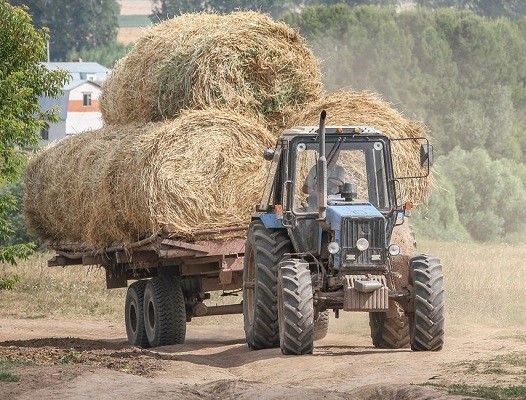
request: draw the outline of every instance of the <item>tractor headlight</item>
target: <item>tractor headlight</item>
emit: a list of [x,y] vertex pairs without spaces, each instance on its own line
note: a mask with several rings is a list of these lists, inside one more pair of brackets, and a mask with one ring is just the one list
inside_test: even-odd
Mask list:
[[328,250],[330,254],[335,254],[339,252],[340,251],[340,247],[338,243],[336,242],[330,242],[328,245]]
[[395,244],[391,244],[388,248],[388,251],[391,256],[395,256],[400,254],[400,248],[399,246]]
[[356,246],[359,251],[364,251],[368,249],[369,248],[369,244],[368,240],[364,238],[357,239]]

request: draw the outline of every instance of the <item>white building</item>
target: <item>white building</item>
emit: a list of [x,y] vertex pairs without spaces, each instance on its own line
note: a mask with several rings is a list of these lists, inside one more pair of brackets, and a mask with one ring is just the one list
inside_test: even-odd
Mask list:
[[60,120],[59,122],[51,124],[41,131],[41,137],[44,144],[61,139],[68,135],[80,133],[101,128],[103,124],[99,100],[102,92],[101,85],[110,71],[97,63],[71,62],[63,63],[42,63],[50,70],[62,69],[68,71],[70,75],[70,82],[65,85],[62,96],[57,98],[42,97],[38,100],[42,110],[56,109]]

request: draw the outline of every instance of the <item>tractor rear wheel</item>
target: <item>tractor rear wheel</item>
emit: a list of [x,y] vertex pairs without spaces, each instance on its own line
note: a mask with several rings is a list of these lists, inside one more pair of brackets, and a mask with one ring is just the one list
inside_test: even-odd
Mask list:
[[314,333],[314,317],[313,294],[311,274],[308,263],[302,262],[298,260],[285,260],[280,265],[278,276],[278,312],[280,345],[282,353],[286,355],[299,355],[308,354],[313,352]]
[[147,280],[140,280],[133,283],[128,287],[125,303],[125,322],[127,337],[130,344],[140,347],[145,348],[149,347],[148,339],[147,339],[144,322],[143,304],[144,296],[144,291],[147,284]]
[[279,333],[277,317],[277,277],[279,264],[286,254],[293,250],[291,242],[285,230],[277,229],[268,229],[259,221],[254,221],[250,226],[248,233],[245,250],[243,280],[243,303],[244,327],[247,343],[250,349],[254,350],[279,347]]
[[145,330],[150,346],[153,347],[184,343],[186,331],[186,310],[185,301],[179,278],[171,276],[157,276],[148,281],[144,293],[144,301],[143,305]]
[[373,344],[376,348],[395,349],[409,347],[410,341],[410,332],[408,319],[401,306],[393,301],[390,301],[388,312],[379,312],[369,313],[369,318],[371,333]]
[[411,326],[411,349],[415,351],[438,351],[442,349],[444,341],[444,294],[442,266],[439,259],[431,256],[422,255],[413,258],[411,261],[410,278],[414,293],[414,301],[413,312],[409,314],[409,319]]

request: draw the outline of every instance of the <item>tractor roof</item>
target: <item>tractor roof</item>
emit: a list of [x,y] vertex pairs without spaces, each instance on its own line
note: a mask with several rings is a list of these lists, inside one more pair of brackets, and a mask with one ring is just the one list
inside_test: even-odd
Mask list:
[[[326,134],[350,134],[373,135],[382,135],[382,132],[374,128],[367,126],[326,126]],[[317,126],[300,126],[288,129],[283,132],[283,136],[315,135],[317,135],[319,127]]]

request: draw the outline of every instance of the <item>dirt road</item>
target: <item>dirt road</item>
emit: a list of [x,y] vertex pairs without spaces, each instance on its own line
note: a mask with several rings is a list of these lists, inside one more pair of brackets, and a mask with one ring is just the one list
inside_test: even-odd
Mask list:
[[236,326],[224,328],[189,325],[187,344],[163,347],[153,350],[140,350],[127,345],[121,327],[102,322],[81,321],[0,319],[0,360],[12,360],[19,382],[0,382],[0,399],[88,399],[203,398],[280,398],[325,399],[342,398],[365,399],[430,399],[463,398],[429,386],[471,385],[495,385],[506,387],[524,383],[526,368],[522,368],[526,353],[526,330],[477,328],[468,330],[450,329],[446,348],[440,353],[413,353],[407,350],[375,350],[366,335],[330,334],[317,344],[313,356],[283,357],[278,350],[249,351],[245,345],[242,329]]

